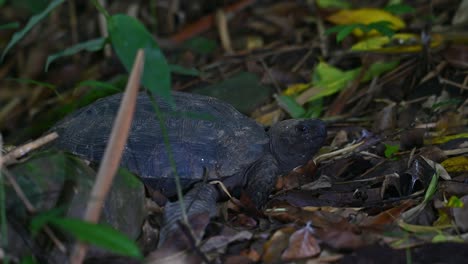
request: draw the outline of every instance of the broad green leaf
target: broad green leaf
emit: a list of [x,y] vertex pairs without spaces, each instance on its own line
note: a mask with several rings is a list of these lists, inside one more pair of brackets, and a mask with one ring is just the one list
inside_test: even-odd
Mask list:
[[64,2],[64,0],[54,0],[41,12],[31,17],[26,25],[21,31],[17,32],[14,34],[4,50],[0,59],[0,62],[2,62],[4,58],[8,51],[24,37],[34,26],[48,15],[51,11]]
[[192,76],[196,77],[200,75],[200,73],[197,69],[193,68],[187,68],[179,65],[171,64],[169,66],[171,72],[174,73],[184,75]]
[[[316,89],[321,89],[318,93],[308,99],[310,102],[338,92],[345,88],[349,82],[353,81],[359,74],[361,70],[361,67],[351,70],[343,71],[324,62],[320,62],[314,70],[312,77],[312,86]],[[371,65],[360,82],[365,82],[392,69],[398,65],[398,61],[393,61],[391,62],[378,62]]]
[[145,49],[145,62],[142,80],[143,86],[153,93],[159,95],[166,101],[173,104],[173,100],[171,96],[171,87],[170,70],[167,62],[163,54],[149,31],[135,18],[125,15],[112,15],[108,21],[108,27],[110,40],[119,58],[129,72],[132,68],[137,51],[141,48]]
[[352,69],[354,70],[343,71],[328,64],[324,62],[320,62],[316,67],[313,74],[312,79],[312,85],[321,91],[310,98],[309,97],[309,101],[313,101],[323,97],[331,95],[343,89],[347,86],[349,82],[355,79],[359,75],[360,68]]
[[1,25],[0,26],[0,30],[10,29],[14,29],[18,28],[20,24],[17,22],[12,22],[10,23],[5,24]]
[[331,8],[346,9],[351,7],[351,4],[348,2],[350,1],[338,0],[317,0],[316,2],[319,7],[324,8]]
[[361,24],[352,23],[354,24],[342,25],[338,25],[331,28],[327,29],[325,33],[328,34],[337,33],[336,37],[336,41],[339,42],[340,42],[350,34],[356,29],[360,28],[360,26]]
[[20,263],[21,264],[40,264],[35,258],[33,255],[28,255],[23,257],[22,256]]
[[367,70],[364,75],[363,80],[362,78],[361,82],[365,82],[371,80],[375,77],[379,76],[386,72],[390,71],[397,67],[399,64],[399,60],[394,60],[396,61],[382,62],[376,62],[371,65]]
[[70,56],[82,51],[86,51],[93,52],[101,50],[104,46],[107,40],[106,38],[98,38],[81,43],[77,44],[62,51],[49,56],[48,57],[46,62],[45,71],[47,72],[50,64],[55,60],[61,57],[63,57]]
[[31,221],[29,226],[32,234],[34,236],[48,223],[53,219],[64,215],[65,211],[63,208],[55,208],[48,211],[39,214],[33,217]]
[[304,116],[306,112],[302,106],[298,104],[294,98],[290,96],[282,95],[278,96],[276,96],[276,99],[279,105],[286,111],[292,116],[290,117],[297,118],[302,117]]
[[404,4],[392,4],[387,6],[383,9],[386,11],[396,15],[401,15],[405,14],[414,13],[415,9],[412,7],[408,5]]
[[10,1],[10,2],[14,8],[22,9],[26,9],[30,12],[34,14],[38,13],[42,11],[46,8],[50,1],[51,0],[13,0],[15,1]]
[[389,37],[390,39],[395,33],[396,32],[392,29],[392,25],[390,22],[386,21],[379,21],[377,22],[371,23],[366,26],[367,28],[365,31],[366,33],[371,31],[374,30],[385,36]]
[[340,42],[353,32],[355,29],[359,27],[357,24],[352,24],[348,25],[341,25],[342,28],[341,29],[337,34],[336,37],[337,42]]
[[310,118],[318,118],[320,117],[323,110],[323,99],[321,98],[316,100],[315,100],[312,102],[307,103],[307,108],[306,112],[305,117]]
[[107,225],[101,224],[94,224],[77,219],[67,218],[51,218],[49,223],[71,234],[79,240],[85,242],[101,247],[118,254],[139,258],[143,258],[139,249],[135,243],[120,232]]
[[193,38],[188,40],[183,43],[183,47],[203,55],[207,55],[212,53],[217,48],[217,44],[214,40],[203,37],[195,37]]
[[393,158],[393,155],[399,151],[399,146],[397,145],[393,145],[385,144],[385,148],[386,146],[384,153],[385,157],[389,159]]

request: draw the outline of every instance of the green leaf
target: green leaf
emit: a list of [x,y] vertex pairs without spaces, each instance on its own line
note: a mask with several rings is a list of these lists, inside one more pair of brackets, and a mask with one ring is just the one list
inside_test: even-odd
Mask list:
[[107,225],[101,224],[94,224],[77,219],[67,218],[51,218],[49,223],[75,236],[78,240],[92,244],[106,249],[117,254],[138,258],[142,258],[142,255],[139,249],[135,243],[120,232]]
[[80,97],[78,101],[74,101],[74,106],[77,108],[85,106],[97,100],[97,99],[105,97],[123,91],[123,89],[120,89],[114,85],[110,83],[103,82],[91,80],[87,80],[79,83],[75,89],[79,87],[88,86],[86,87],[91,87],[84,95]]
[[416,10],[412,7],[408,5],[404,4],[391,4],[393,5],[389,5],[383,9],[385,10],[396,15],[401,15],[405,14],[414,13],[415,11]]
[[108,21],[109,36],[116,53],[128,71],[132,68],[137,51],[141,48],[145,49],[145,62],[142,80],[143,86],[153,93],[159,95],[166,101],[173,104],[173,100],[171,96],[171,87],[170,70],[167,62],[163,54],[149,31],[139,21],[132,17],[125,15],[112,15]]
[[336,39],[338,43],[340,42],[349,35],[355,30],[357,29],[361,29],[362,31],[366,32],[370,31],[370,28],[366,27],[368,26],[363,24],[357,23],[350,23],[352,24],[338,25],[331,28],[327,29],[325,33],[328,34],[337,33]]
[[351,3],[350,5],[349,1],[339,0],[317,0],[316,2],[319,7],[324,8],[333,8],[344,9],[351,8]]
[[291,116],[291,117],[296,118],[302,117],[304,116],[306,112],[304,108],[299,104],[296,101],[293,97],[284,95],[279,95],[281,96],[276,96],[276,99],[279,105],[288,112]]
[[383,35],[384,35],[390,38],[395,34],[395,32],[392,28],[392,23],[388,21],[381,21],[377,22],[371,23],[366,26],[368,28],[364,31],[368,32],[374,29],[376,30]]
[[397,145],[393,145],[385,144],[385,149],[384,154],[386,158],[391,159],[393,158],[393,155],[399,151],[399,146]]
[[424,199],[423,202],[426,203],[430,201],[435,193],[437,189],[438,180],[439,176],[439,172],[437,170],[432,177],[431,180],[431,181],[425,193]]
[[452,195],[449,199],[448,204],[447,202],[447,207],[454,208],[463,208],[464,206],[464,204],[462,200],[456,196],[454,196]]
[[48,223],[52,220],[51,219],[57,218],[63,215],[64,213],[64,209],[62,208],[55,208],[48,211],[39,214],[33,217],[30,223],[30,229],[33,236],[36,236],[41,229]]
[[[347,87],[348,83],[354,80],[359,74],[361,70],[361,67],[345,71],[330,65],[324,62],[320,62],[315,68],[312,77],[312,86],[320,90],[318,93],[308,99],[311,102],[336,93]],[[377,62],[371,65],[360,82],[368,81],[377,76],[394,68],[398,65],[398,61],[393,61],[389,62]]]
[[81,43],[77,44],[62,51],[49,56],[48,56],[45,68],[46,73],[47,72],[50,64],[51,63],[58,58],[63,57],[70,56],[82,51],[86,51],[93,52],[101,50],[104,46],[107,40],[106,38],[98,38]]
[[20,261],[20,264],[40,264],[39,260],[38,262],[37,259],[32,255],[25,255],[27,256],[22,257]]
[[442,107],[451,105],[455,106],[462,102],[464,100],[457,98],[453,98],[451,99],[446,100],[439,102],[438,102],[432,105],[431,108],[433,110],[437,110],[437,109]]
[[355,30],[357,26],[355,25],[344,25],[342,29],[336,35],[336,40],[338,43],[340,42],[353,32],[354,28]]
[[15,0],[10,2],[14,9],[15,8],[14,10],[19,9],[25,9],[34,14],[36,14],[42,11],[46,8],[50,1],[51,0]]
[[57,96],[57,97],[61,98],[61,96],[58,92],[55,85],[50,83],[43,82],[30,79],[22,78],[6,78],[6,80],[15,81],[20,83],[24,83],[29,84],[40,86],[47,88],[53,91]]
[[188,40],[183,43],[183,47],[198,53],[202,55],[206,55],[210,54],[217,48],[217,44],[214,40],[203,37],[195,37]]
[[323,110],[323,99],[321,98],[308,103],[307,104],[307,108],[306,112],[305,117],[310,118],[319,118]]
[[33,255],[29,255],[22,257],[20,263],[21,264],[39,264],[39,263],[35,258]]
[[83,81],[77,84],[77,88],[80,87],[88,86],[90,87],[102,89],[112,91],[118,92],[122,92],[122,90],[118,88],[114,85],[110,83],[106,82],[91,80],[85,80],[87,81]]
[[365,82],[371,80],[375,77],[382,75],[384,73],[394,69],[395,68],[399,65],[399,61],[397,60],[393,60],[395,61],[384,62],[376,62],[371,65],[365,73],[363,78],[361,82]]
[[91,0],[91,2],[99,12],[105,16],[106,20],[110,18],[110,16],[108,12],[101,3],[97,0]]
[[338,43],[340,42],[349,35],[359,26],[355,24],[350,24],[352,25],[344,25],[344,26],[338,33],[336,37],[336,39]]
[[322,90],[310,98],[309,97],[309,101],[313,101],[336,93],[343,89],[347,86],[349,82],[355,79],[358,75],[361,69],[362,68],[358,68],[346,71],[343,71],[324,62],[320,62],[315,68],[312,78],[312,85],[318,89]]
[[10,41],[4,50],[0,59],[0,62],[2,62],[4,58],[8,51],[24,37],[34,26],[48,15],[51,11],[64,2],[64,0],[55,0],[51,2],[50,3],[46,9],[36,15],[32,16],[29,20],[25,27],[20,31],[15,33]]
[[39,86],[43,86],[44,87],[52,90],[56,90],[56,86],[54,84],[45,82],[38,81],[30,79],[22,78],[7,78],[6,80],[19,82],[20,83],[30,84]]
[[18,28],[20,24],[17,22],[12,22],[10,23],[5,24],[1,25],[0,26],[0,30],[13,29],[14,29]]
[[196,77],[200,75],[200,73],[197,69],[193,68],[187,68],[179,65],[171,64],[169,66],[171,72],[174,73],[184,75],[192,76]]

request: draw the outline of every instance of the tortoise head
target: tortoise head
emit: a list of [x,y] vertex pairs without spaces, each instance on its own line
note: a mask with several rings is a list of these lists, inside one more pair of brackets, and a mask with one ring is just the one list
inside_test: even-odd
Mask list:
[[306,163],[313,157],[323,144],[327,134],[325,125],[321,120],[315,119],[288,119],[280,122],[272,126],[269,131],[270,139],[270,148],[272,153],[278,161],[281,173],[289,171],[298,166]]

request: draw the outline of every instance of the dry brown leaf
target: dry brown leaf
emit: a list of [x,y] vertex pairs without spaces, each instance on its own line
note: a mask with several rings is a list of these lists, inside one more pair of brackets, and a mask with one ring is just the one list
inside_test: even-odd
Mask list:
[[282,259],[287,261],[297,259],[308,258],[316,256],[321,253],[321,249],[318,242],[314,236],[314,230],[311,226],[311,222],[308,222],[304,227],[298,230],[292,234],[289,240],[289,244],[288,248],[284,251],[282,255]]

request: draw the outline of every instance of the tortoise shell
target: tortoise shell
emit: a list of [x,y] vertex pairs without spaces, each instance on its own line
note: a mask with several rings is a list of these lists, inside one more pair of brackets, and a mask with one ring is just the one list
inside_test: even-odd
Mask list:
[[[167,197],[175,194],[174,170],[171,166],[169,153],[171,153],[183,187],[187,188],[193,183],[205,179],[214,180],[232,176],[241,177],[245,169],[269,151],[269,138],[263,127],[239,112],[232,106],[215,98],[180,92],[173,92],[175,108],[158,98],[154,99],[163,116],[165,131],[161,126],[154,109],[152,101],[146,93],[140,93],[137,99],[137,104],[128,140],[124,149],[121,165],[140,176],[147,185],[162,191]],[[102,158],[122,96],[121,93],[98,100],[94,103],[75,112],[63,120],[53,128],[60,135],[55,144],[57,148],[65,150],[94,162],[99,162]],[[165,144],[164,133],[167,137],[169,144]]]

